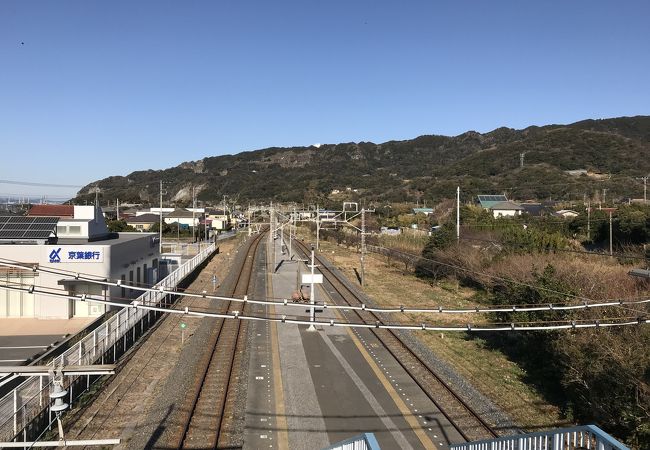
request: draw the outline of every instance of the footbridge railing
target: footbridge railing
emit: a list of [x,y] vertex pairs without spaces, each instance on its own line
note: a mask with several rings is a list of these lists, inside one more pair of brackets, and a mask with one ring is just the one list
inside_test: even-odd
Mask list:
[[[51,367],[67,365],[84,365],[113,363],[133,345],[137,340],[156,320],[161,314],[141,309],[122,308],[100,326],[81,339],[74,345],[49,363]],[[0,399],[0,442],[18,439],[25,441],[33,436],[35,431],[39,430],[51,423],[50,398],[50,382],[47,376],[31,376]],[[156,286],[173,289],[209,257],[217,249],[214,243],[203,248],[200,252],[162,280]],[[69,397],[66,401],[71,405],[99,377],[95,376],[81,376],[79,377],[66,377],[64,388],[69,392]],[[147,291],[136,299],[140,304],[153,305],[163,305],[167,303],[167,294],[155,291]]]
[[509,436],[500,438],[459,444],[450,445],[450,450],[593,450],[629,450],[629,448],[619,442],[611,436],[596,426],[592,425],[588,425],[570,428],[553,430],[520,435]]

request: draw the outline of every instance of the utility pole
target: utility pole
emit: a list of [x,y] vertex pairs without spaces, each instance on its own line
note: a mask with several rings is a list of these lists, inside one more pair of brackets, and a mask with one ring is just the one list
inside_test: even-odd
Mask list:
[[361,254],[360,258],[361,268],[361,287],[365,286],[365,270],[364,259],[366,247],[365,232],[365,208],[362,208],[361,213]]
[[637,179],[643,180],[644,188],[644,197],[643,195],[644,200],[644,204],[647,204],[647,181],[649,177],[650,176],[646,176],[637,178]]
[[163,190],[163,182],[164,181],[160,180],[160,200],[159,221],[159,253],[162,254],[162,224],[163,220],[162,216],[162,212]]
[[613,235],[612,230],[612,213],[610,209],[609,214],[609,248],[610,256],[614,255],[613,254],[613,246],[612,239]]
[[606,204],[606,192],[609,190],[605,188],[602,189],[603,194],[602,203],[605,204]]
[[247,210],[248,216],[248,236],[250,237],[252,233],[251,215],[251,211],[250,202],[248,206],[248,212]]
[[590,241],[590,208],[590,202],[588,202],[587,205],[587,240]]
[[457,240],[459,243],[460,235],[460,187],[457,187],[456,216],[456,234]]
[[295,219],[296,211],[294,206],[293,211],[293,215],[292,213],[289,229],[289,260],[293,260],[292,247],[292,240],[294,231],[293,228],[295,225]]
[[311,266],[310,264],[311,272],[310,295],[310,325],[307,331],[316,331],[314,324],[315,320],[315,289],[314,278],[315,258],[315,254],[313,245],[312,244],[311,253]]
[[117,198],[116,201],[116,220],[120,221],[119,220],[119,198]]
[[192,190],[192,241],[194,242],[196,241],[195,236],[196,227],[195,220],[195,209],[196,205],[195,198],[195,189],[193,185]]
[[319,207],[317,203],[316,208],[316,223],[317,227],[316,240],[316,250],[319,250],[320,230],[320,220]]
[[275,228],[275,213],[272,201],[271,203],[270,208],[270,233],[272,252],[272,263],[273,269],[275,268],[276,260],[276,253],[274,239],[274,235],[276,231]]

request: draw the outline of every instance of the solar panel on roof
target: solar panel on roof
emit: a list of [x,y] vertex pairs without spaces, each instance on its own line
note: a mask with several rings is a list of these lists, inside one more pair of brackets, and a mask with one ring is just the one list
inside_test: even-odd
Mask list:
[[492,201],[494,202],[507,201],[507,199],[505,195],[478,195],[479,201]]
[[16,217],[8,216],[2,216],[0,219],[0,240],[18,240],[22,239],[29,240],[47,240],[55,231],[59,218],[53,217],[26,217],[20,216]]

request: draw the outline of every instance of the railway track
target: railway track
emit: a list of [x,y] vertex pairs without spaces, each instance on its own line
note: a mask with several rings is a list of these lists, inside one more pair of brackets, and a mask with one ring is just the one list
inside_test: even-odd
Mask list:
[[[236,431],[233,419],[236,396],[234,378],[239,371],[244,346],[246,341],[247,321],[237,320],[215,319],[206,346],[209,350],[205,352],[200,361],[198,370],[183,409],[186,413],[182,420],[182,431],[176,436],[174,447],[180,449],[230,448]],[[257,250],[264,232],[255,237],[247,249],[243,264],[236,279],[223,295],[234,297],[243,296],[247,294],[251,280]],[[232,312],[241,308],[240,303],[223,304],[220,312]]]
[[[472,407],[419,356],[405,343],[395,331],[388,329],[377,329],[369,328],[370,331],[435,405],[465,440],[469,441],[499,437],[494,428],[481,417]],[[332,270],[328,262],[320,256],[316,255],[316,262],[326,281],[348,306],[358,306],[365,303],[354,290]],[[365,323],[384,323],[381,317],[372,312],[352,310],[343,313]],[[305,257],[310,254],[310,250],[302,241],[294,240],[298,247]],[[332,298],[335,303],[340,302]]]

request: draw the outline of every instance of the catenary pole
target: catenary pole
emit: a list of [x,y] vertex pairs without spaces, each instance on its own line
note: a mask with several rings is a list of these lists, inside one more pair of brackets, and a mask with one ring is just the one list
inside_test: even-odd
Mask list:
[[456,233],[457,241],[459,241],[460,237],[460,187],[457,187],[456,211]]

